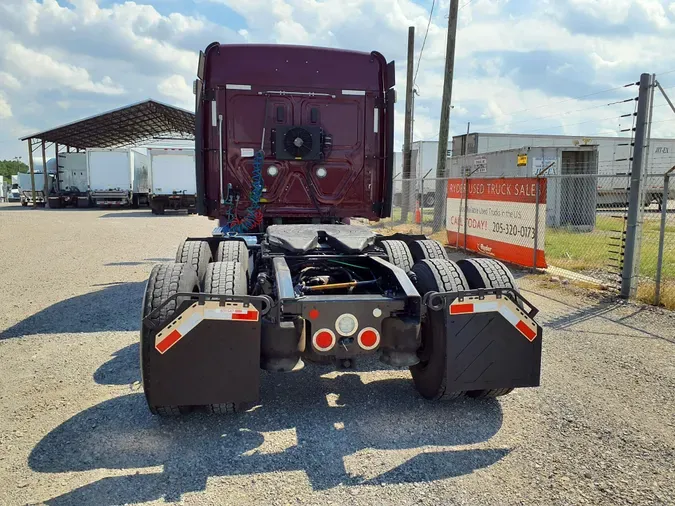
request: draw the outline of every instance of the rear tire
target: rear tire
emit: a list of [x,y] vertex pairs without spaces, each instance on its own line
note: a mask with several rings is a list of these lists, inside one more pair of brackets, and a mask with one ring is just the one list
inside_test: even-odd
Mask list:
[[438,242],[434,240],[418,240],[410,243],[409,248],[415,262],[418,262],[424,259],[448,259],[448,257],[444,247]]
[[497,260],[484,258],[474,258],[461,260],[457,262],[468,282],[470,289],[491,288],[509,288],[517,290],[517,284],[513,276],[507,267],[501,262]]
[[[415,387],[422,396],[431,400],[449,400],[457,398],[463,395],[464,391],[456,391],[452,392],[446,390],[447,376],[447,359],[446,355],[447,341],[444,311],[428,311],[426,319],[422,323],[421,335],[422,343],[421,353],[426,359],[410,368]],[[468,290],[468,284],[460,268],[452,261],[445,259],[425,259],[415,264],[412,269],[416,276],[415,286],[421,295],[432,291],[445,292]]]
[[239,262],[246,266],[248,265],[249,255],[248,249],[246,244],[244,241],[236,240],[227,240],[219,243],[216,258],[217,262],[226,262],[228,261]]
[[240,262],[214,262],[208,264],[204,279],[204,289],[206,293],[221,295],[247,295],[247,285],[246,272],[243,266]]
[[[491,288],[509,288],[517,290],[518,286],[513,276],[507,267],[501,262],[493,259],[481,258],[459,260],[458,264],[468,281],[470,289]],[[493,398],[509,394],[513,391],[513,387],[503,389],[476,390],[467,392],[467,396],[478,398]]]
[[[204,280],[205,290],[206,293],[222,295],[247,295],[247,283],[246,272],[242,267],[241,262],[228,262],[215,262],[208,265]],[[214,414],[231,414],[239,411],[239,406],[234,403],[219,403],[205,406],[207,412]]]
[[203,280],[207,267],[212,260],[212,254],[208,242],[204,241],[193,241],[183,240],[179,246],[176,255],[176,262],[190,264],[196,270],[199,280]]
[[394,265],[402,269],[406,272],[409,272],[413,266],[413,258],[409,248],[408,247],[405,242],[398,240],[387,240],[380,242],[385,251],[389,262]]
[[[153,266],[146,288],[143,300],[143,319],[149,315],[163,304],[167,299],[178,293],[194,293],[199,291],[197,274],[192,266],[184,263],[164,263]],[[155,348],[154,333],[148,331],[145,326],[141,323],[140,344],[140,356],[143,387],[151,414],[163,416],[176,416],[188,412],[190,408],[183,406],[159,406],[151,404],[149,392],[150,384],[148,380],[152,373],[149,366],[149,358],[152,353],[158,353]],[[152,323],[158,326],[162,323],[172,318],[176,310],[185,299],[181,297],[170,302],[151,318]]]

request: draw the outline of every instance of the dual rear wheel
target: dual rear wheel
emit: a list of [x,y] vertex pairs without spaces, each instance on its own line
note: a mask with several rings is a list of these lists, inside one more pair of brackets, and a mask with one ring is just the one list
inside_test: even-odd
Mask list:
[[[461,260],[457,263],[449,260],[446,251],[440,243],[430,240],[412,241],[409,245],[401,241],[385,241],[381,243],[391,263],[413,274],[414,283],[419,293],[438,292],[452,292],[483,288],[517,288],[516,282],[507,268],[499,261],[482,258]],[[514,389],[490,389],[466,391],[450,391],[446,390],[447,376],[447,339],[444,314],[439,311],[429,311],[422,323],[421,333],[422,347],[419,352],[420,362],[410,368],[415,387],[423,397],[433,400],[446,400],[455,399],[464,395],[477,398],[498,397],[509,393]]]
[[[247,273],[248,251],[244,242],[238,241],[230,241],[237,246],[231,246],[228,241],[220,243],[217,253],[217,261],[213,263],[213,257],[208,241],[182,241],[176,255],[176,262],[158,264],[154,266],[148,281],[143,301],[143,318],[151,316],[150,321],[157,326],[169,320],[187,296],[179,297],[162,306],[170,298],[180,293],[197,293],[202,292],[220,295],[247,295]],[[150,410],[154,414],[165,416],[177,416],[191,411],[194,406],[158,406],[151,403],[149,392],[150,384],[148,380],[151,374],[148,357],[153,353],[158,353],[155,348],[154,333],[150,332],[145,325],[141,325],[141,344],[140,349],[143,383]],[[208,412],[221,414],[236,412],[239,407],[233,403],[225,403],[200,406]]]

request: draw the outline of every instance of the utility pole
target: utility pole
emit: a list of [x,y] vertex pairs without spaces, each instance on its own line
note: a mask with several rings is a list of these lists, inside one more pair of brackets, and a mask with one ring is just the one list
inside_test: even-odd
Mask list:
[[621,294],[622,298],[631,298],[635,296],[637,289],[637,282],[639,271],[640,250],[642,223],[642,191],[644,160],[644,148],[647,140],[648,118],[651,105],[650,98],[653,94],[654,80],[651,74],[642,74],[640,79],[637,115],[636,119],[629,199],[623,269],[622,273]]
[[413,102],[414,56],[415,26],[410,26],[408,33],[407,73],[405,108],[404,133],[402,182],[401,217],[401,222],[406,222],[410,207],[411,185],[411,146],[413,111]]
[[449,129],[450,110],[451,104],[457,27],[458,15],[458,0],[451,0],[449,12],[444,81],[439,130],[439,140],[436,173],[435,197],[433,228],[434,233],[442,229],[444,213],[446,203],[444,187],[446,183],[442,178],[446,177],[446,164]]

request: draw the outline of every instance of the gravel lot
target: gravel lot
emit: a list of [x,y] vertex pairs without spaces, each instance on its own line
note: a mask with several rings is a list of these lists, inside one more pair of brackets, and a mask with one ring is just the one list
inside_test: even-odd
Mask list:
[[3,261],[0,322],[0,504],[84,504],[107,505],[131,503],[240,504],[484,505],[529,504],[675,504],[675,319],[672,314],[596,297],[588,298],[529,277],[521,280],[522,291],[541,311],[541,322],[545,323],[542,387],[520,390],[498,401],[463,400],[438,405],[421,400],[413,389],[408,372],[387,369],[378,362],[362,364],[356,373],[309,366],[299,373],[263,376],[262,406],[233,418],[196,414],[172,421],[150,416],[139,383],[137,332],[143,287],[153,262],[172,260],[181,238],[211,233],[212,221],[185,215],[154,217],[148,211],[32,210],[5,204],[0,207],[0,257]]

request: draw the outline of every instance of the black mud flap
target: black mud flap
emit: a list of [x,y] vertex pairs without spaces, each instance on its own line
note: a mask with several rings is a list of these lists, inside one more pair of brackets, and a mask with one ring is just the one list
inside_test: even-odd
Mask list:
[[542,345],[542,328],[533,320],[538,311],[516,291],[508,289],[487,289],[456,293],[431,293],[424,297],[429,310],[444,311],[447,336],[447,380],[446,387],[448,391],[465,391],[539,386],[540,380]]
[[254,404],[259,400],[261,323],[262,317],[271,307],[271,300],[265,297],[225,296],[206,294],[178,294],[164,302],[163,306],[174,298],[190,296],[198,298],[182,302],[176,312],[167,320],[157,325],[153,325],[152,318],[161,307],[143,319],[144,330],[143,339],[149,340],[141,345],[147,355],[142,355],[143,385],[150,406],[193,406],[228,403],[245,406]]

